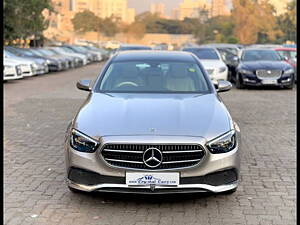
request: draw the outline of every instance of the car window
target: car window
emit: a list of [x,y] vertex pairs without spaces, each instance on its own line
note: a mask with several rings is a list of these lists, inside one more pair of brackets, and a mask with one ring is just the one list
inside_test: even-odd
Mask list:
[[193,53],[200,59],[216,60],[220,60],[219,56],[218,55],[214,49],[203,49],[205,48],[201,49],[200,48],[198,49],[184,49],[184,51],[192,52]]
[[130,62],[112,62],[99,82],[97,90],[101,92],[161,92],[166,93],[183,92],[187,93],[192,92],[196,92],[207,93],[211,91],[207,82],[208,82],[198,65],[195,63],[171,62],[165,62],[147,61],[135,62],[130,61]]
[[279,54],[275,52],[277,51],[271,50],[246,50],[248,51],[244,51],[241,58],[242,61],[279,61],[281,60]]

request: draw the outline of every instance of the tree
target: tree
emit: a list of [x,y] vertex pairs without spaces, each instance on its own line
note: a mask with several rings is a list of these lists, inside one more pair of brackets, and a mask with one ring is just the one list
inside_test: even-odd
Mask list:
[[42,13],[47,8],[50,12],[54,11],[50,0],[21,0],[23,1],[15,0],[4,0],[3,4],[4,8],[4,41],[8,42],[11,44],[13,40],[20,39],[26,39],[33,36],[35,40],[43,37],[42,32],[48,27],[48,23]]
[[102,20],[100,27],[101,27],[101,34],[102,32],[105,36],[109,37],[111,37],[115,36],[115,35],[119,30],[119,29],[117,25],[115,21],[114,23],[114,18],[112,17],[108,18],[104,18],[106,19]]
[[98,17],[92,12],[88,10],[84,10],[86,11],[76,13],[74,17],[71,21],[73,25],[75,31],[79,33],[83,33],[93,31],[98,32],[102,28],[102,24],[99,17]]
[[284,14],[277,17],[277,22],[278,28],[282,31],[282,35],[278,35],[277,38],[282,42],[291,41],[295,42],[297,41],[296,36],[296,0],[293,0],[287,4],[286,9],[287,10]]
[[136,39],[140,39],[144,37],[146,29],[144,24],[140,22],[135,22],[133,23],[128,25],[127,24],[123,30],[123,32],[127,34],[128,38],[133,37]]
[[262,36],[267,36],[268,40],[274,41],[279,31],[275,29],[276,27],[276,20],[274,8],[267,0],[256,1],[252,0],[233,0],[233,4],[232,17],[234,18],[235,28],[235,36],[239,39],[240,43],[245,44],[252,44],[257,42],[259,33],[264,35]]

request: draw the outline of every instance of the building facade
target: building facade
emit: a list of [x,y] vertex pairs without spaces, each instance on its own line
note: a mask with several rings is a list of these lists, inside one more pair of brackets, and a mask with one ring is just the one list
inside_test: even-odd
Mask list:
[[211,17],[222,16],[230,15],[230,11],[227,6],[226,4],[226,0],[212,0],[211,7]]
[[150,7],[150,11],[152,14],[156,14],[160,16],[161,17],[165,17],[165,4],[161,3],[153,3],[153,5],[152,3]]

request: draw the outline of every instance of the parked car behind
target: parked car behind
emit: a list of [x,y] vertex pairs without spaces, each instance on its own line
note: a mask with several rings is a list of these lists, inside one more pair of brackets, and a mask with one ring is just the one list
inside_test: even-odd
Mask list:
[[63,45],[62,48],[68,49],[72,51],[74,53],[78,53],[86,55],[88,60],[88,63],[92,63],[92,62],[96,61],[96,59],[97,55],[93,53],[88,52],[87,50],[83,50],[83,49],[76,47],[78,46],[70,45]]
[[4,49],[3,54],[4,58],[8,58],[13,60],[18,64],[20,65],[22,72],[23,77],[28,77],[32,76],[37,75],[37,70],[39,66],[37,63],[31,60],[25,59],[21,57],[15,55],[11,53]]
[[152,50],[152,48],[144,45],[139,45],[125,44],[127,45],[123,44],[125,45],[121,45],[119,49],[118,47],[118,51],[117,49],[118,52],[123,51],[140,50]]
[[278,53],[272,49],[252,48],[247,48],[242,51],[240,55],[239,64],[236,71],[236,75],[234,78],[237,88],[241,89],[247,86],[277,86],[284,87],[290,89],[294,88],[295,72],[292,66],[286,62],[282,60]]
[[81,46],[87,49],[88,50],[97,51],[95,52],[100,52],[103,60],[107,60],[109,57],[109,51],[106,50],[102,48],[98,48],[93,46]]
[[88,52],[92,54],[93,54],[93,61],[99,62],[103,60],[102,53],[99,51],[92,50],[90,49],[84,47],[86,46],[75,46],[77,49]]
[[199,47],[195,48],[184,48],[181,50],[193,53],[200,61],[208,73],[211,79],[211,80],[215,81],[222,80],[228,80],[228,69],[226,65],[223,61],[220,54],[219,53],[215,48],[202,47]]
[[18,63],[18,62],[8,58],[4,58],[3,63],[4,68],[3,73],[3,80],[12,80],[19,79],[23,78],[21,67]]
[[33,62],[32,64],[33,70],[34,75],[39,75],[43,74],[48,73],[49,70],[45,59],[43,59],[36,57],[26,56],[19,53],[11,48],[7,47],[4,48],[8,57],[18,60],[27,60]]
[[79,65],[86,65],[88,63],[88,59],[86,55],[81,53],[77,53],[72,50],[71,49],[57,46],[55,47],[51,47],[51,49],[58,53],[63,55],[79,57],[80,58],[79,63]]
[[288,63],[294,68],[295,72],[295,83],[297,80],[297,49],[295,48],[285,48],[281,47],[283,48],[276,48],[275,51]]
[[49,72],[48,61],[44,57],[36,56],[31,53],[28,51],[25,50],[27,49],[17,47],[9,46],[5,46],[5,49],[10,52],[20,57],[27,59],[33,60],[39,64],[42,64],[41,69],[36,73],[41,74],[47,73]]
[[61,71],[63,68],[63,61],[59,59],[54,58],[41,53],[41,52],[36,49],[32,48],[26,50],[28,51],[34,55],[38,56],[43,57],[47,60],[48,66],[50,72],[54,72]]

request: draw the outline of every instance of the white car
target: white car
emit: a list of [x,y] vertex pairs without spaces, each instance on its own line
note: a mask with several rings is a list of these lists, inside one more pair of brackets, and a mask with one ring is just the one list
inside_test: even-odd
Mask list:
[[38,66],[35,62],[30,60],[24,59],[20,57],[17,57],[12,54],[11,55],[8,51],[4,50],[3,53],[4,58],[10,59],[15,61],[16,63],[20,65],[22,72],[23,77],[27,77],[37,75],[36,69],[35,68],[39,67]]
[[189,48],[185,48],[181,50],[186,51],[194,53],[200,61],[203,66],[208,73],[211,79],[211,80],[215,81],[224,80],[228,80],[228,68],[224,62],[223,61],[221,56],[218,51],[214,48],[198,47],[193,47]]
[[13,60],[4,58],[3,65],[4,65],[3,70],[4,68],[3,75],[3,80],[12,80],[19,79],[23,78],[21,67],[18,63]]
[[86,56],[83,54],[78,53],[74,53],[73,51],[66,49],[68,48],[54,47],[49,48],[51,49],[58,53],[59,54],[69,56],[73,56],[78,57],[83,60],[83,65],[87,65],[88,60],[87,56]]

